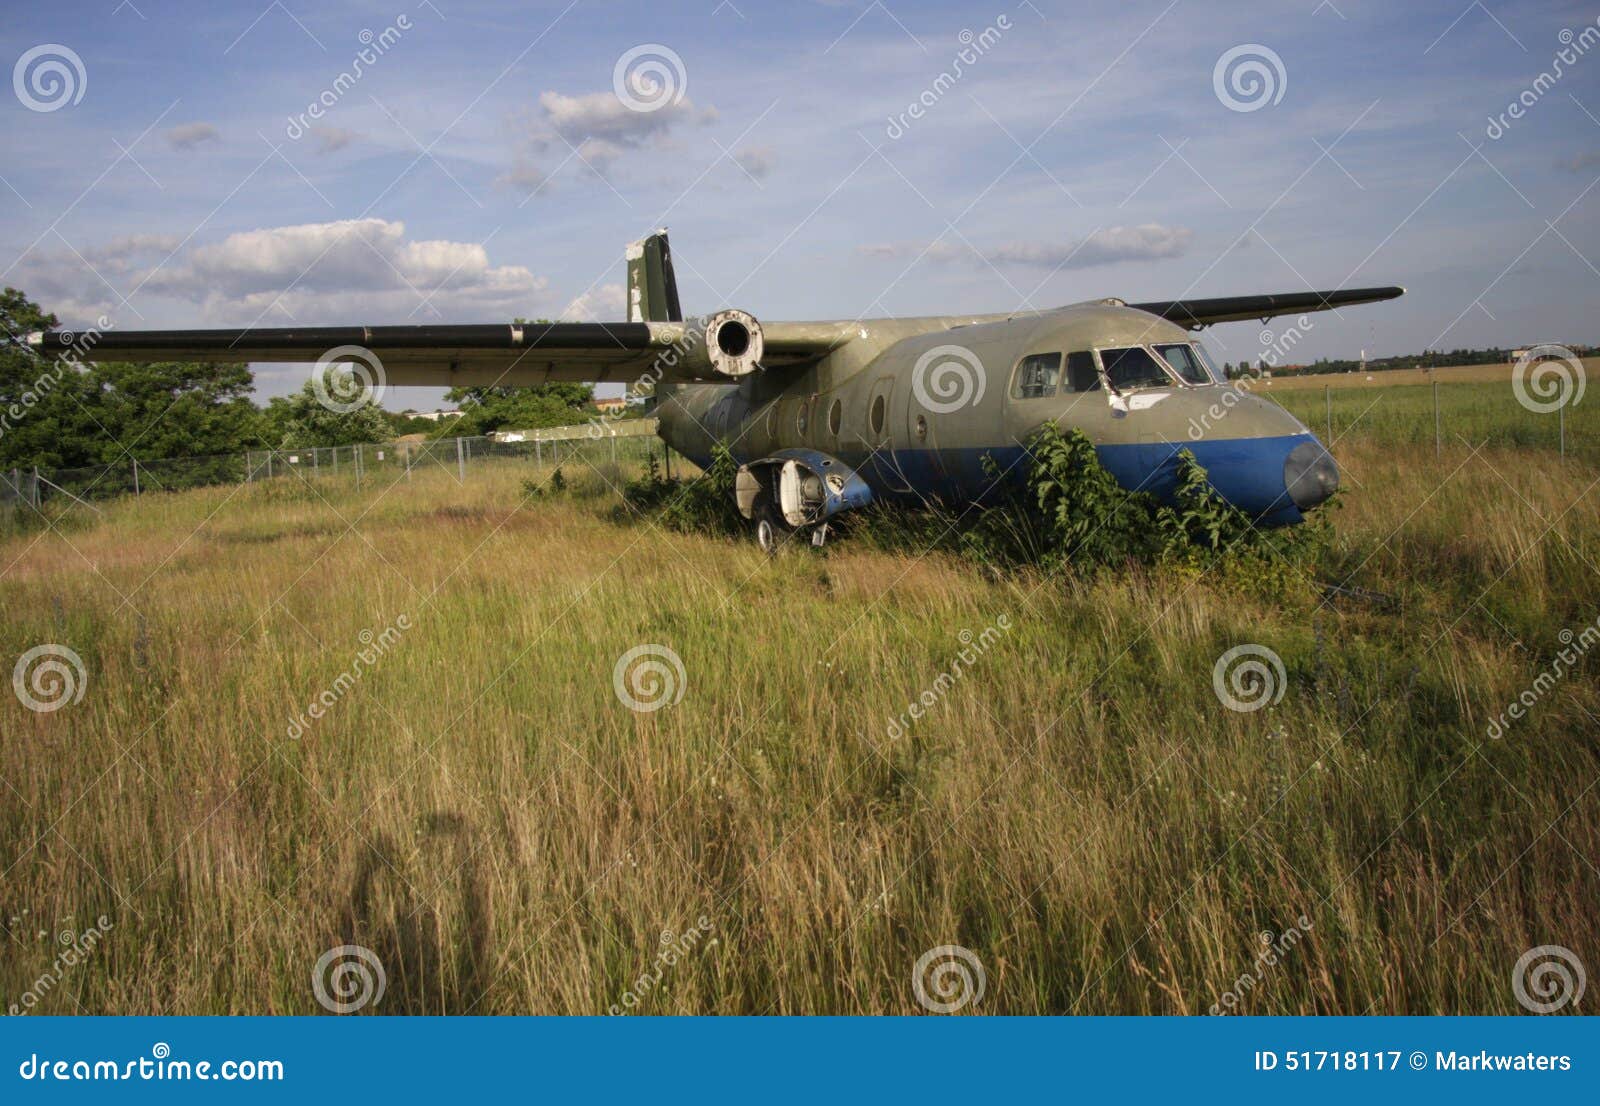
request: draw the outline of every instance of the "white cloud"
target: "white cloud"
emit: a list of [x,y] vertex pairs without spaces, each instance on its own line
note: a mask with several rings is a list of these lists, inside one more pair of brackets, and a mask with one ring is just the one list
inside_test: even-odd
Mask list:
[[1181,227],[1168,227],[1154,222],[1129,227],[1115,226],[1098,230],[1075,242],[1069,243],[1028,242],[1003,244],[989,253],[992,261],[1069,268],[1084,268],[1120,262],[1168,259],[1183,256],[1193,238],[1193,230]]
[[210,123],[197,121],[175,127],[167,131],[165,136],[170,144],[176,149],[185,150],[192,149],[204,143],[219,141],[221,137],[216,127]]
[[751,176],[758,179],[766,178],[776,165],[776,157],[772,148],[767,146],[745,147],[734,154],[734,160]]
[[574,298],[557,316],[564,321],[590,321],[611,322],[625,320],[625,299],[623,286],[617,282],[596,287]]
[[1015,264],[1067,269],[1080,269],[1123,262],[1159,260],[1181,257],[1193,240],[1194,232],[1188,228],[1148,223],[1135,226],[1115,226],[1097,230],[1077,240],[1061,242],[1035,240],[1003,243],[983,250],[941,239],[925,246],[902,243],[875,243],[859,246],[857,251],[867,256],[921,258],[943,263],[965,258],[975,264]]
[[314,126],[310,128],[310,133],[317,138],[318,142],[315,152],[319,154],[330,153],[345,148],[361,136],[349,129],[329,126]]
[[200,305],[208,318],[250,321],[266,310],[263,322],[310,319],[349,322],[380,316],[405,321],[479,315],[499,316],[526,313],[548,283],[521,265],[494,266],[482,244],[444,240],[407,241],[403,222],[371,218],[268,228],[232,234],[221,241],[199,246],[149,272],[130,274],[129,283],[149,295],[166,296]]
[[698,109],[687,96],[669,102],[652,111],[641,111],[628,107],[612,92],[598,92],[574,96],[546,90],[539,96],[537,110],[522,122],[525,141],[514,168],[496,182],[529,191],[541,188],[546,176],[544,168],[530,164],[534,155],[559,162],[572,159],[603,175],[630,151],[665,145],[672,130],[683,123],[711,124],[718,117],[715,108]]

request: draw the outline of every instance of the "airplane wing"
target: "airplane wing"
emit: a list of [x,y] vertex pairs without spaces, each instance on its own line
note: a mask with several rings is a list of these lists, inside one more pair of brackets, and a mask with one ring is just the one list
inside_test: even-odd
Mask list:
[[[756,359],[767,368],[813,360],[845,339],[841,328],[804,327],[791,332],[781,323],[762,349],[751,338],[761,334],[760,324],[742,312],[724,312],[705,320],[654,322],[499,324],[78,332],[56,330],[28,335],[29,345],[41,354],[90,361],[319,362],[381,365],[386,384],[455,387],[480,386],[530,386],[563,381],[632,383],[648,373],[680,379],[729,380],[755,369]],[[737,350],[732,339],[741,334],[748,347]]]
[[386,384],[453,387],[534,386],[552,382],[623,383],[657,379],[730,381],[755,371],[811,362],[850,339],[854,329],[850,323],[780,323],[764,326],[744,310],[723,310],[702,318],[683,318],[666,233],[664,228],[627,248],[628,321],[611,323],[526,323],[138,331],[38,332],[28,336],[29,345],[42,355],[89,361],[307,362],[366,365],[368,376]]
[[1219,322],[1267,319],[1281,315],[1335,309],[1346,306],[1389,300],[1403,295],[1406,289],[1396,286],[1264,295],[1193,299],[1132,304],[1128,306],[1151,313],[1194,330]]

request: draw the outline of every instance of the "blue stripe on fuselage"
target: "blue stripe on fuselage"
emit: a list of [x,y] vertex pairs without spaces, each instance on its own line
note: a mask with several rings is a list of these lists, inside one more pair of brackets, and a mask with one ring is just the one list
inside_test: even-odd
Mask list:
[[[1105,444],[1095,447],[1101,462],[1125,488],[1151,493],[1163,501],[1169,501],[1176,487],[1180,452],[1188,448],[1206,472],[1211,484],[1226,500],[1270,526],[1302,522],[1304,516],[1289,497],[1284,478],[1284,464],[1291,450],[1315,437],[1306,433],[1284,436],[1169,442]],[[917,500],[936,497],[953,503],[980,497],[994,485],[993,466],[1006,474],[1006,481],[1017,485],[1025,481],[1027,464],[1020,445],[964,449],[906,449],[876,456],[844,452],[838,458],[861,475],[878,499]],[[691,458],[704,469],[710,459]]]

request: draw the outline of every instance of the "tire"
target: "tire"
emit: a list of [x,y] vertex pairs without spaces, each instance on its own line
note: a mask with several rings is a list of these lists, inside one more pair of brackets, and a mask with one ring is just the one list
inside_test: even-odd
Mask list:
[[753,513],[756,541],[760,548],[770,556],[775,555],[787,537],[785,526],[769,492],[761,491],[753,506]]

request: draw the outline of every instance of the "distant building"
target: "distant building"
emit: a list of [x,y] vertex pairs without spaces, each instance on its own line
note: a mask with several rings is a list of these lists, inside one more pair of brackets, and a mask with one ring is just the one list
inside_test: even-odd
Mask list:
[[593,405],[601,414],[606,414],[623,411],[626,407],[628,402],[624,396],[614,398],[593,399]]
[[431,412],[418,412],[412,411],[403,413],[414,417],[436,422],[442,419],[452,419],[461,417],[462,413],[460,410],[436,410]]

